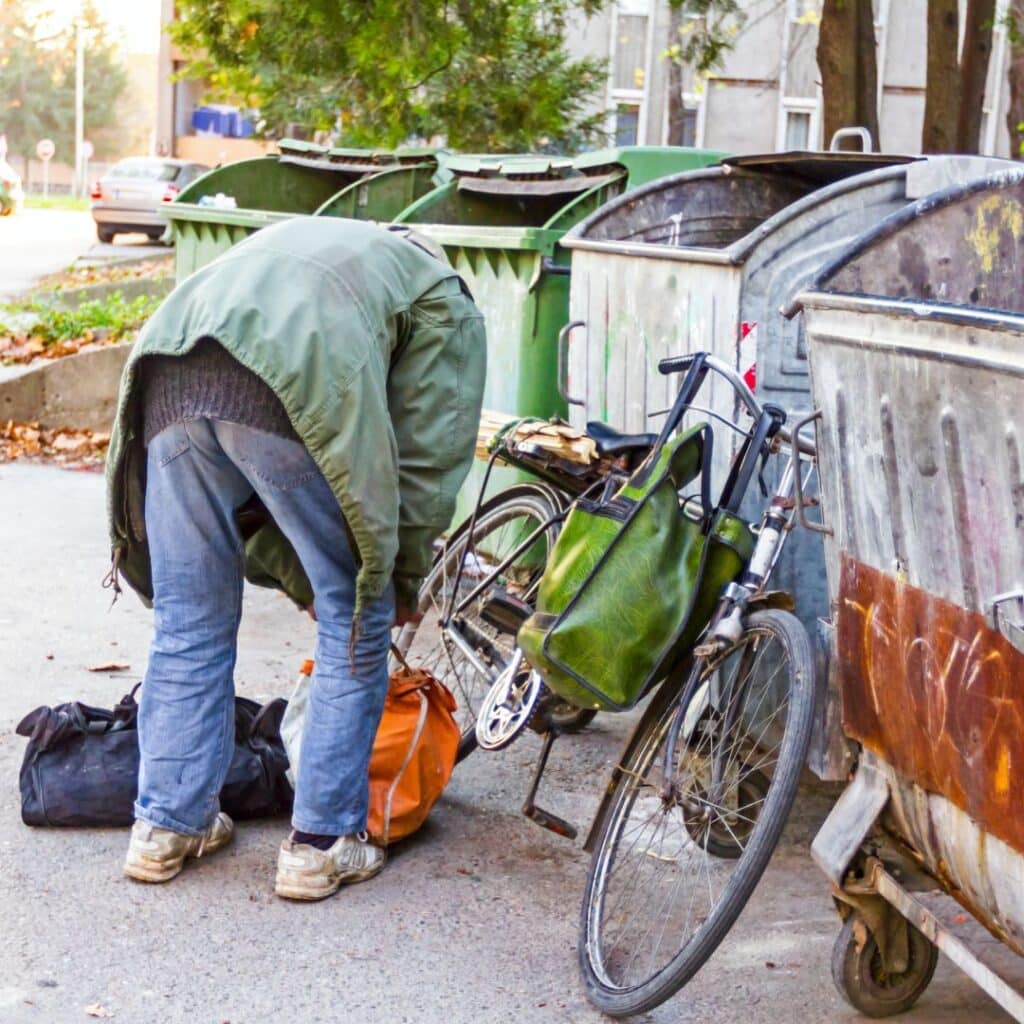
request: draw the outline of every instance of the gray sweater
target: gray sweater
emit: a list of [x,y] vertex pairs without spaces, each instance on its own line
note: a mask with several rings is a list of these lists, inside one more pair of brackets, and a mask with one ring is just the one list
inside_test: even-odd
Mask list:
[[174,423],[205,417],[238,423],[294,440],[299,439],[279,398],[262,379],[239,362],[213,338],[204,338],[184,357],[156,355],[144,358],[144,440],[147,445],[162,430]]

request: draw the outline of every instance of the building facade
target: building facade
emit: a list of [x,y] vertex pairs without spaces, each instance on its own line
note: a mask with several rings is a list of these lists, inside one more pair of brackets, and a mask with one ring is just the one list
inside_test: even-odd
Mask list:
[[[815,52],[822,0],[744,0],[745,20],[723,65],[703,82],[684,68],[685,142],[692,145],[742,153],[827,147],[829,140],[822,138],[822,96]],[[609,113],[609,131],[619,144],[660,145],[668,141],[668,49],[674,41],[667,0],[616,0],[600,15],[574,28],[570,46],[575,55],[607,56],[609,71],[604,105]],[[925,97],[927,0],[874,0],[879,83],[880,138],[874,148],[892,152],[917,153],[920,147]],[[981,153],[1009,157],[1010,140],[1007,128],[1009,39],[1001,18],[997,14],[980,144]],[[1007,0],[998,0],[1000,15],[1005,9]]]
[[269,144],[250,138],[238,138],[211,132],[197,132],[193,126],[193,114],[203,101],[206,84],[201,81],[176,77],[186,64],[184,56],[172,42],[165,28],[175,19],[175,0],[161,0],[161,30],[157,77],[158,85],[156,129],[153,149],[156,154],[181,158],[210,166],[214,166],[264,154],[272,148]]

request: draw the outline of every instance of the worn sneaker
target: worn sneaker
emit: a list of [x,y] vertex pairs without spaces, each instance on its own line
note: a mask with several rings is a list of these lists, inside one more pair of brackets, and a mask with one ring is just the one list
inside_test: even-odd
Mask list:
[[123,870],[125,875],[140,881],[156,883],[167,881],[179,874],[187,857],[198,858],[216,851],[229,843],[233,835],[233,822],[226,813],[220,811],[203,836],[193,836],[153,826],[139,819],[133,825],[129,847]]
[[290,899],[316,901],[332,895],[344,884],[352,884],[367,880],[381,871],[386,861],[385,851],[369,842],[365,833],[341,837],[326,851],[288,839],[282,842],[279,852],[275,891],[280,896]]

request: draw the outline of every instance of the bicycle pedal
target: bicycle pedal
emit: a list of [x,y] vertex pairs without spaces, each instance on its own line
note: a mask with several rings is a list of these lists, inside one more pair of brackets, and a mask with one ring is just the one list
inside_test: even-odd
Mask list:
[[501,632],[514,635],[529,616],[532,610],[529,605],[503,589],[495,589],[486,599],[480,610],[481,619]]
[[567,839],[574,840],[578,834],[578,830],[575,826],[561,818],[534,805],[528,803],[523,806],[523,814],[538,825]]

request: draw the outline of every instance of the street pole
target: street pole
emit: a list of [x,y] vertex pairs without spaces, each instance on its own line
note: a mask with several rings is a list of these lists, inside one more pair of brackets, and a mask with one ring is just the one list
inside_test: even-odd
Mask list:
[[74,177],[76,196],[81,197],[84,193],[82,147],[84,138],[84,26],[80,17],[76,24],[76,64],[75,87],[75,173]]

